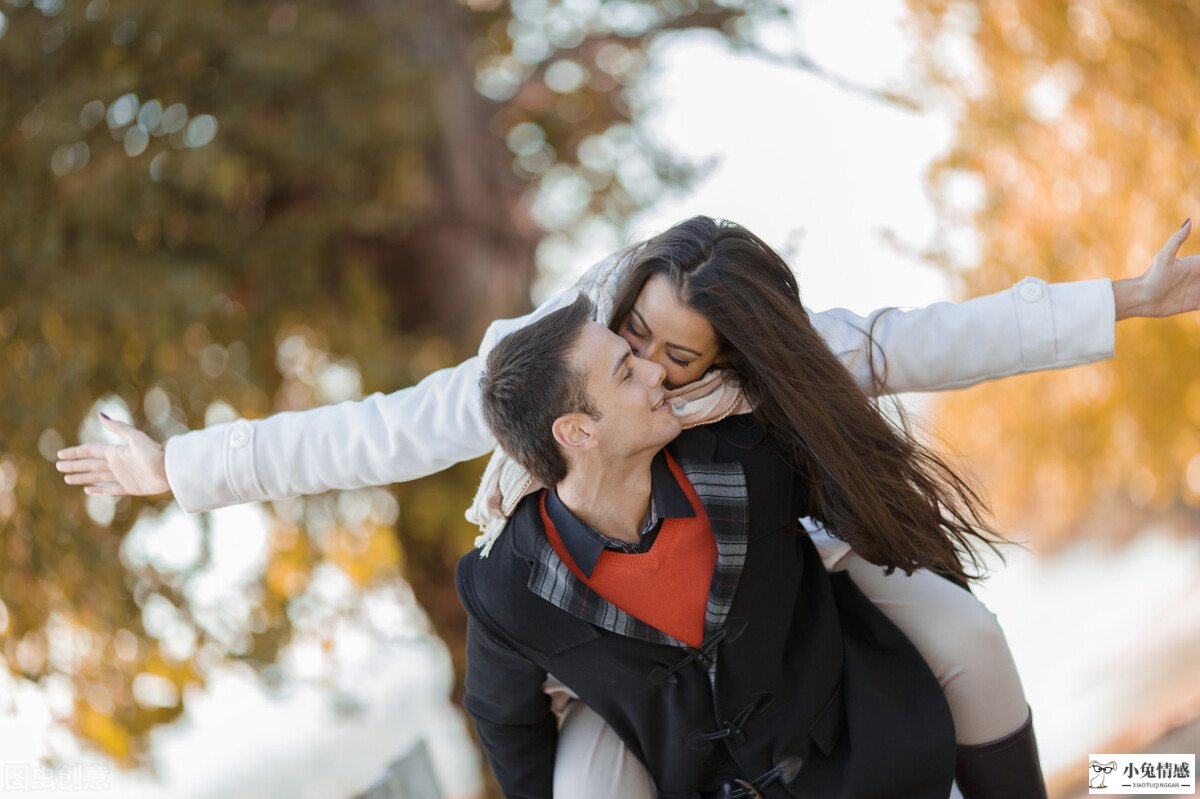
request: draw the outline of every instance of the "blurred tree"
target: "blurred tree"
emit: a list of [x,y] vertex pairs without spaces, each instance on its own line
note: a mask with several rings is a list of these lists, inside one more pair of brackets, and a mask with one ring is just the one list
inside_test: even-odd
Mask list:
[[[9,672],[45,686],[63,726],[125,765],[146,764],[146,733],[181,714],[187,686],[202,686],[212,667],[237,658],[275,681],[281,649],[302,634],[329,646],[314,585],[336,577],[361,590],[406,576],[437,628],[458,651],[464,624],[451,579],[454,565],[475,534],[461,516],[478,479],[479,463],[409,485],[303,498],[266,507],[267,556],[244,581],[211,595],[213,535],[205,517],[195,547],[156,552],[145,532],[168,503],[90,496],[64,483],[52,464],[63,445],[103,438],[94,411],[122,408],[132,423],[161,439],[210,423],[350,399],[407,385],[471,351],[488,320],[526,310],[539,238],[598,214],[618,226],[634,211],[690,177],[693,169],[660,151],[639,126],[636,86],[656,37],[675,30],[707,29],[737,47],[756,49],[751,22],[777,19],[772,0],[568,0],[356,1],[341,4],[9,0],[0,12],[0,486],[0,633]],[[801,55],[771,53],[817,72]]]
[[[930,184],[947,226],[931,255],[960,277],[964,295],[995,291],[1030,273],[1054,281],[1140,274],[1167,236],[1200,208],[1200,127],[1188,98],[1200,85],[1200,5],[1184,0],[1150,3],[1104,0],[1045,3],[1028,0],[909,0],[912,25],[923,42],[927,97],[948,100],[961,114],[955,143],[930,172]],[[1052,547],[1080,534],[1122,538],[1144,527],[1147,514],[1173,517],[1193,530],[1200,499],[1200,331],[1193,316],[1173,320],[1123,322],[1117,330],[1117,359],[1057,374],[1032,375],[946,397],[937,414],[942,435],[974,460],[1005,527],[1027,527],[1041,545]]]

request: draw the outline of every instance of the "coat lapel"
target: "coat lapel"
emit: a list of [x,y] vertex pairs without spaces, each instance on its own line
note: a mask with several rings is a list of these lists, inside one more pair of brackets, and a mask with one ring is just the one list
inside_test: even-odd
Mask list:
[[697,493],[703,505],[716,540],[718,554],[706,607],[705,634],[706,640],[723,627],[733,602],[746,557],[748,537],[748,496],[743,469],[739,463],[721,463],[678,460],[679,464]]

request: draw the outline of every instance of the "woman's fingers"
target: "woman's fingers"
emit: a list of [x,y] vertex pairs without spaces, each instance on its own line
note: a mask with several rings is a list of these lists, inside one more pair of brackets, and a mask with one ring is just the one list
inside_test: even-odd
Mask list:
[[104,458],[89,457],[75,460],[60,460],[56,462],[56,467],[58,471],[69,474],[102,469],[107,468],[109,462]]
[[106,428],[123,439],[123,443],[93,443],[64,448],[58,451],[57,470],[63,472],[65,483],[84,486],[85,493],[118,496],[154,496],[172,493],[165,471],[164,447],[134,426],[104,417],[101,421]]
[[[98,460],[106,461],[115,450],[127,450],[129,445],[125,443],[111,443],[96,442],[72,446],[61,449],[56,453],[58,461],[56,465],[60,471],[74,471],[64,468],[64,464],[75,463],[83,461]],[[101,424],[124,440],[128,442],[131,434],[144,435],[135,428],[123,422],[101,417]]]
[[64,481],[69,484],[85,484],[105,482],[120,482],[112,471],[106,470],[79,474],[69,474],[64,477]]
[[84,492],[88,494],[95,494],[119,496],[127,496],[130,494],[119,484],[106,484],[89,485],[84,487]]
[[1190,217],[1184,224],[1171,235],[1161,249],[1159,254],[1164,256],[1169,260],[1173,260],[1176,258],[1178,251],[1190,233],[1191,225]]
[[103,426],[117,435],[124,440],[128,440],[131,433],[141,433],[137,429],[128,423],[110,418],[101,413],[100,416],[100,421]]
[[65,461],[76,460],[86,458],[103,458],[105,449],[113,445],[98,443],[88,443],[65,448],[58,451],[57,456],[60,461]]

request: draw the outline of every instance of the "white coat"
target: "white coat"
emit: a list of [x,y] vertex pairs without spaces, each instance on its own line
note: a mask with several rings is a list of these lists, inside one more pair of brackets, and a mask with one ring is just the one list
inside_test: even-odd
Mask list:
[[[488,453],[497,445],[482,419],[477,384],[487,353],[502,336],[573,300],[578,291],[595,287],[597,274],[614,267],[611,257],[591,268],[574,288],[563,291],[526,316],[492,323],[477,354],[455,367],[438,370],[411,387],[302,411],[279,412],[263,419],[240,419],[169,437],[164,445],[167,480],[180,507],[190,515],[238,503],[270,500],[412,480]],[[955,389],[1014,374],[1084,364],[1114,355],[1115,306],[1110,279],[1050,284],[1036,278],[1024,278],[1010,289],[960,303],[940,302],[918,310],[880,309],[865,317],[840,308],[810,314],[814,326],[863,387],[870,387],[866,331],[871,330],[876,344],[875,363],[881,373],[880,352],[886,361],[886,388],[893,393]]]

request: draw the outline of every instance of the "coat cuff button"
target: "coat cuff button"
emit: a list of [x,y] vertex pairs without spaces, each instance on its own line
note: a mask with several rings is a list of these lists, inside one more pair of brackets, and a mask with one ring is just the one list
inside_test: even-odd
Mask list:
[[230,433],[229,442],[233,448],[242,448],[249,442],[249,435],[248,431],[241,427],[237,427]]
[[1035,282],[1026,282],[1020,288],[1019,292],[1021,297],[1024,301],[1032,303],[1036,302],[1042,298],[1044,294],[1043,286]]

